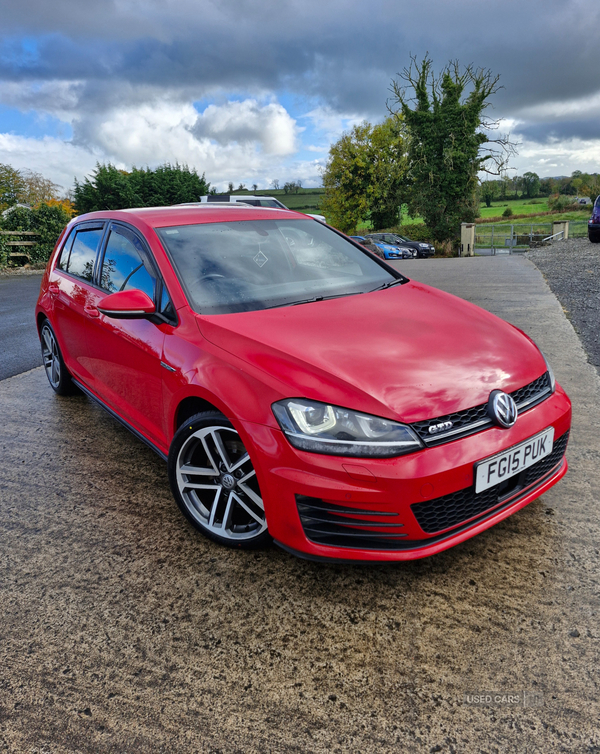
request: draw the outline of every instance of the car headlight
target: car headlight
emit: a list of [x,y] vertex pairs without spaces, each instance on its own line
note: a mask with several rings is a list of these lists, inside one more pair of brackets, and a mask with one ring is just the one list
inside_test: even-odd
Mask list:
[[298,449],[322,454],[361,457],[384,458],[393,457],[420,450],[423,446],[420,440],[409,427],[393,421],[343,408],[305,399],[286,399],[272,405],[273,413],[290,443]]
[[419,246],[422,248],[429,248],[429,244],[425,243],[419,243]]
[[556,388],[556,383],[554,374],[552,368],[549,363],[548,360],[543,352],[541,352],[545,362],[547,370],[549,375],[551,388],[551,392],[554,393]]

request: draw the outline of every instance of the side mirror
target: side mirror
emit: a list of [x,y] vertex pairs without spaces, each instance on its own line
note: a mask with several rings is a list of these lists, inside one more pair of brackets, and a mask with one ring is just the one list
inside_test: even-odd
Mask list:
[[155,313],[155,306],[153,302],[147,294],[137,289],[122,291],[107,295],[97,306],[98,310],[106,316],[117,319],[139,319],[146,318]]

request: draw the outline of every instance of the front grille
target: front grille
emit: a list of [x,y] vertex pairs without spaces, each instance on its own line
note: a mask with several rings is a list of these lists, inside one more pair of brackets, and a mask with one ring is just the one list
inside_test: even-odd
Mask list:
[[522,412],[525,408],[529,408],[538,403],[550,394],[551,388],[550,377],[547,371],[542,376],[525,386],[511,393],[518,409]]
[[[410,425],[427,447],[431,447],[470,435],[495,425],[487,410],[487,402],[472,408],[424,421],[416,422]],[[545,400],[551,393],[550,375],[547,372],[540,377],[525,386],[514,391],[510,394],[513,398],[520,414]],[[428,427],[446,422],[452,422],[452,426],[449,430],[431,435]]]
[[[398,513],[356,509],[331,503],[318,498],[296,495],[296,502],[301,522],[307,538],[314,543],[331,546],[378,550],[390,550],[399,549],[399,541],[408,536],[401,531],[404,524],[390,519],[398,518]],[[385,517],[385,521],[377,520]]]
[[[431,446],[459,438],[488,427],[493,423],[487,412],[487,403],[466,410],[424,421],[411,424],[412,429],[416,432],[426,445]],[[429,433],[429,426],[440,424],[448,421],[452,422],[452,436],[447,431],[434,436]]]
[[429,535],[452,528],[497,506],[510,497],[512,504],[514,496],[542,479],[561,461],[566,449],[569,433],[567,432],[556,440],[551,454],[517,475],[476,495],[474,486],[428,501],[411,505],[411,509],[421,529]]

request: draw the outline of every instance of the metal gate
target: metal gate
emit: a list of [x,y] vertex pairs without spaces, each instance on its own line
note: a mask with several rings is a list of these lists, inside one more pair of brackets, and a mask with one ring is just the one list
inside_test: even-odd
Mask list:
[[530,248],[545,244],[552,237],[553,223],[548,223],[478,224],[475,231],[475,254],[486,255],[507,254],[525,252]]

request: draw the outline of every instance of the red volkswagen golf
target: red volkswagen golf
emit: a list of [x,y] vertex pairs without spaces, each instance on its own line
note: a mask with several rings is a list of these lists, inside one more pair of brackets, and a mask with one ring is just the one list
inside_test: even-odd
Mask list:
[[256,547],[271,539],[289,552],[312,559],[403,560],[433,555],[501,521],[546,491],[567,472],[565,454],[571,418],[570,402],[536,345],[521,331],[467,302],[407,278],[335,230],[291,211],[215,203],[94,213],[75,218],[59,240],[43,279],[36,314],[46,372],[52,388],[61,395],[83,390],[167,461],[171,488],[181,510],[191,524],[216,542],[235,547]]

